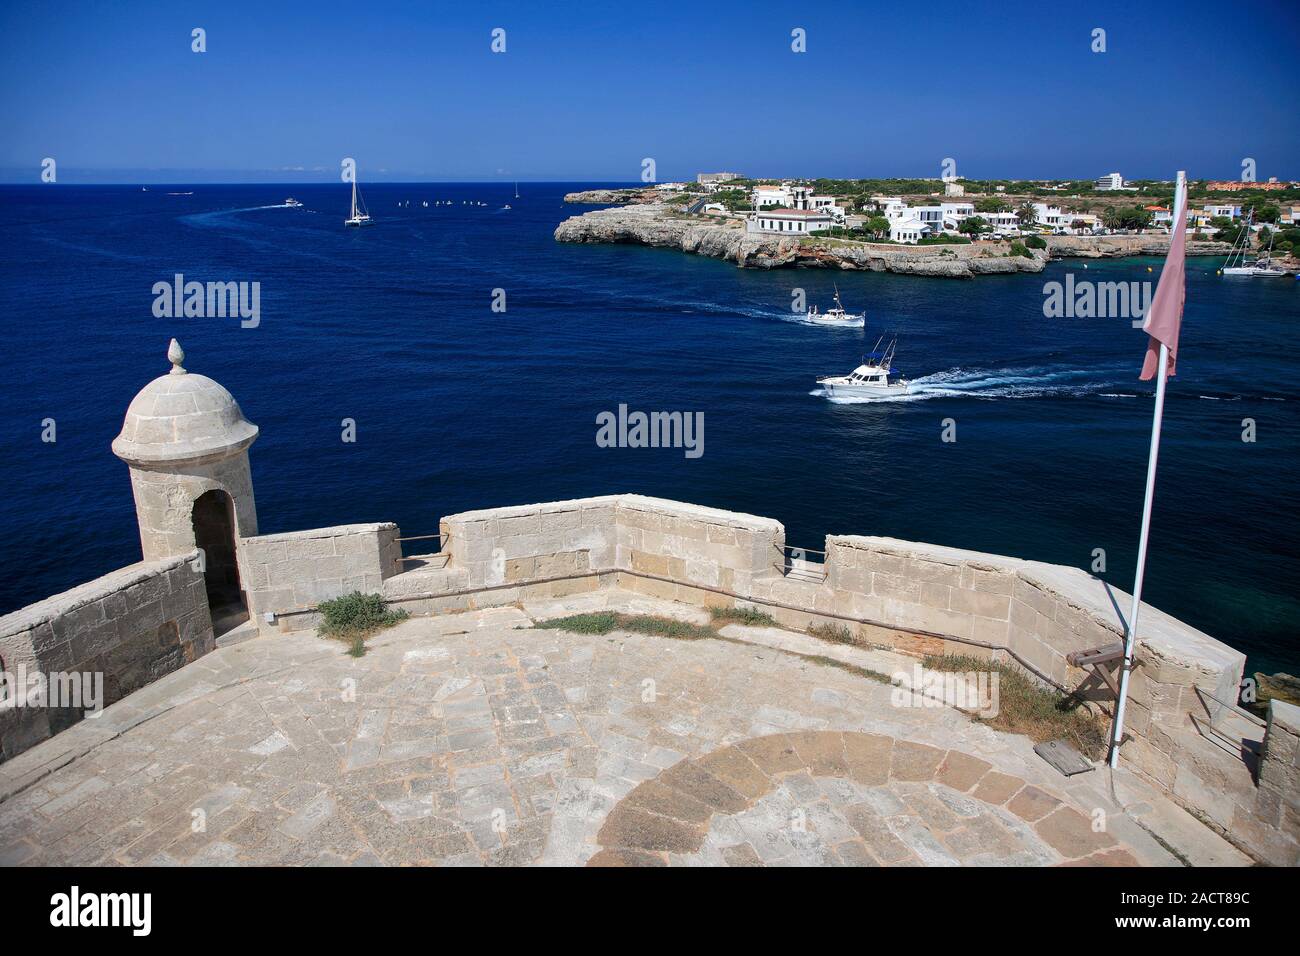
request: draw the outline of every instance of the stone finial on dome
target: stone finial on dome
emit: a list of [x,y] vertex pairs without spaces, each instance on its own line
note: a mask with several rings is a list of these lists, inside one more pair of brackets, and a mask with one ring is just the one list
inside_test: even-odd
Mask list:
[[181,365],[185,357],[184,353],[177,340],[172,338],[169,345],[167,356],[173,367],[170,371],[170,374],[187,374],[187,370]]

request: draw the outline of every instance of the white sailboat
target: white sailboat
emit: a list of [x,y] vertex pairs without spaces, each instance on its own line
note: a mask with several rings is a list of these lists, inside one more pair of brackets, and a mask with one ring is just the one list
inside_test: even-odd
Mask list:
[[371,224],[371,219],[359,194],[355,173],[352,180],[351,211],[349,218],[345,220],[345,226],[354,226],[358,227]]
[[[1250,245],[1253,214],[1252,210],[1221,272],[1225,276],[1266,277],[1283,277],[1287,274],[1282,269],[1271,266],[1271,249],[1273,238],[1271,231],[1268,247],[1262,258],[1257,257],[1247,263],[1245,257]],[[1235,259],[1237,265],[1232,265]]]

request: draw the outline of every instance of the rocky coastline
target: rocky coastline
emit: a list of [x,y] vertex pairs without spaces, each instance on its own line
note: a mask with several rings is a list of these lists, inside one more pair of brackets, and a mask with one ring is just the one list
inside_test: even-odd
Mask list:
[[657,203],[640,203],[588,212],[565,220],[554,230],[555,241],[581,243],[626,243],[673,249],[728,260],[743,268],[824,268],[960,278],[982,275],[1042,271],[1047,258],[1040,250],[1029,257],[1011,254],[1008,243],[941,246],[903,246],[811,237],[802,238],[749,234],[738,220],[685,214],[673,207]]
[[[742,268],[825,268],[958,278],[1022,272],[1041,273],[1048,260],[1067,258],[1117,258],[1137,256],[1162,257],[1168,253],[1169,237],[1153,235],[1115,236],[1046,236],[1046,250],[1031,250],[1031,257],[1013,254],[1009,242],[918,246],[866,242],[815,236],[789,237],[746,233],[743,222],[734,217],[686,214],[677,206],[644,200],[654,197],[653,190],[621,189],[569,193],[565,198],[568,202],[621,204],[572,216],[555,228],[555,241],[579,243],[626,243],[665,248],[727,260]],[[1229,244],[1215,241],[1188,239],[1188,256],[1225,256],[1232,250]]]
[[651,188],[610,188],[608,189],[596,189],[567,193],[564,198],[565,203],[586,204],[616,204],[647,203],[655,201],[655,190]]

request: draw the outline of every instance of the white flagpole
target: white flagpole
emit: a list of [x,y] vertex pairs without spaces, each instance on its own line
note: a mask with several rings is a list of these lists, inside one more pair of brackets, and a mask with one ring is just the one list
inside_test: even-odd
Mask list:
[[[1117,702],[1109,764],[1112,768],[1117,766],[1120,747],[1123,736],[1123,726],[1130,673],[1132,668],[1149,535],[1167,377],[1168,347],[1162,342],[1159,347],[1153,422],[1137,563],[1131,609],[1126,628],[1124,659]],[[1178,171],[1174,206],[1174,228],[1185,229],[1186,203],[1186,183],[1184,171]]]

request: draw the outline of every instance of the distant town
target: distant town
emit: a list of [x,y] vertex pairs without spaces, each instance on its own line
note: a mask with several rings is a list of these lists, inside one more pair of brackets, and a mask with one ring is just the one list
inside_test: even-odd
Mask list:
[[[743,221],[746,233],[797,236],[814,234],[904,245],[962,243],[981,240],[1008,240],[1039,249],[1042,235],[1085,236],[1168,234],[1172,221],[1173,183],[1147,180],[1130,181],[1117,171],[1090,181],[1066,180],[1041,181],[940,179],[793,180],[753,179],[736,172],[700,173],[694,182],[659,183],[640,191],[691,214]],[[1274,178],[1265,182],[1195,181],[1189,183],[1188,225],[1197,239],[1237,242],[1246,227],[1257,242],[1271,240],[1276,254],[1300,253],[1300,182],[1281,182]]]

